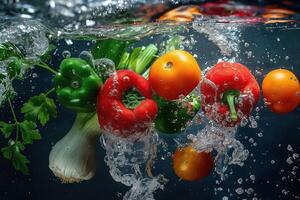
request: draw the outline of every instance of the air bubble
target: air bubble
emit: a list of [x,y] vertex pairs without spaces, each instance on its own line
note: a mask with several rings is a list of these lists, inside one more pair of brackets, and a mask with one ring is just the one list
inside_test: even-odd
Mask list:
[[123,79],[124,82],[129,82],[130,80],[131,79],[127,76],[124,76]]
[[71,55],[70,51],[69,51],[66,50],[62,52],[62,56],[65,58],[70,58],[71,56]]
[[92,65],[93,66],[94,65],[93,61],[93,57],[91,53],[87,51],[83,51],[79,54],[79,58],[83,59],[84,60],[88,63]]
[[71,82],[71,87],[75,89],[79,88],[80,86],[80,85],[79,81],[75,81]]
[[240,195],[244,193],[244,192],[243,188],[239,187],[241,188],[237,188],[235,191],[236,193]]
[[65,39],[65,41],[68,46],[73,45],[73,41],[70,39]]

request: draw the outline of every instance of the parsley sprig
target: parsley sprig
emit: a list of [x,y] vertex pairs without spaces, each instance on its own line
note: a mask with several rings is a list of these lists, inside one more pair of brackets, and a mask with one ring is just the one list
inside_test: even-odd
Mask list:
[[19,121],[16,116],[12,103],[10,99],[8,99],[9,106],[11,110],[13,117],[13,123],[8,123],[0,120],[0,131],[4,137],[4,138],[8,140],[8,146],[2,148],[1,151],[4,158],[11,160],[13,165],[16,170],[20,171],[24,174],[29,174],[29,170],[28,167],[29,161],[23,152],[25,149],[25,145],[32,144],[36,140],[41,140],[41,134],[37,128],[38,122],[43,126],[49,121],[50,117],[55,118],[57,115],[56,106],[53,100],[46,95],[50,94],[54,89],[45,94],[43,93],[39,95],[32,97],[25,103],[21,109],[21,111],[24,115],[24,121]]
[[58,73],[46,64],[51,58],[50,55],[56,47],[50,44],[48,51],[43,55],[42,55],[38,61],[34,61],[27,59],[15,45],[9,42],[0,44],[0,62],[6,63],[6,74],[0,73],[0,84],[3,84],[6,90],[4,94],[10,108],[13,119],[11,122],[0,121],[0,132],[7,141],[7,146],[1,148],[0,152],[4,158],[10,160],[15,169],[26,175],[30,174],[28,169],[29,160],[24,153],[24,151],[27,145],[33,144],[33,142],[41,139],[41,135],[38,129],[39,124],[43,126],[52,118],[56,118],[57,114],[56,106],[54,100],[48,97],[49,94],[54,91],[54,88],[50,90],[46,93],[42,93],[36,96],[31,97],[26,103],[24,103],[21,109],[21,113],[24,114],[23,120],[18,119],[15,112],[12,100],[13,100],[15,96],[11,86],[9,88],[7,80],[23,79],[21,70],[33,66],[35,66],[43,68],[54,74]]

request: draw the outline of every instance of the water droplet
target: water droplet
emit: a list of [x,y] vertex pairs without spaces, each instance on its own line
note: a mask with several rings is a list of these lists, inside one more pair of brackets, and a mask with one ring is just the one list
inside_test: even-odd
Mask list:
[[70,58],[71,57],[71,53],[68,51],[66,50],[62,52],[62,56],[65,58]]
[[287,150],[292,152],[293,150],[292,146],[290,145],[288,145],[287,148]]
[[275,164],[275,160],[271,160],[271,164]]
[[236,193],[240,195],[244,193],[244,192],[243,188],[239,187],[241,188],[237,188],[235,191]]
[[89,64],[94,65],[93,61],[93,57],[91,53],[87,51],[83,51],[79,54],[79,58],[83,59],[84,60],[89,63]]
[[260,131],[257,135],[259,136],[257,137],[263,137],[263,133],[261,132]]
[[86,26],[94,26],[95,25],[95,21],[91,20],[86,20]]
[[129,82],[130,80],[131,79],[127,76],[124,76],[123,79],[124,82]]
[[70,39],[65,39],[66,44],[69,46],[73,44],[73,41]]
[[294,163],[291,157],[288,157],[286,161],[289,165],[293,164]]
[[251,174],[253,175],[250,175],[250,178],[253,182],[255,179],[255,175]]
[[71,87],[75,89],[79,88],[80,86],[80,85],[79,81],[72,81],[71,83]]
[[242,184],[243,180],[244,179],[240,178],[236,181],[240,184]]

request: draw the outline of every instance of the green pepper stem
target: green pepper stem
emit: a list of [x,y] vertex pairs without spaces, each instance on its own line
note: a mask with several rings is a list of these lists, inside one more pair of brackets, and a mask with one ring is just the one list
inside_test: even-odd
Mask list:
[[41,63],[34,64],[37,66],[45,69],[56,75],[58,72],[53,69],[50,67],[45,63],[41,62]]
[[223,96],[222,100],[224,104],[225,102],[229,107],[230,115],[230,119],[235,122],[238,118],[235,106],[236,103],[235,98],[239,96],[239,91],[237,90],[228,90],[223,93]]

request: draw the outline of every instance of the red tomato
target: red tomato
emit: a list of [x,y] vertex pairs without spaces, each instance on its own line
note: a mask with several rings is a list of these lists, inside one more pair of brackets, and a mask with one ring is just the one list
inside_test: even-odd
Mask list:
[[207,176],[209,175],[213,168],[213,160],[211,154],[206,152],[197,152],[193,147],[189,146],[186,147],[177,149],[173,156],[173,168],[176,175],[182,179],[188,181],[194,181],[202,179]]

